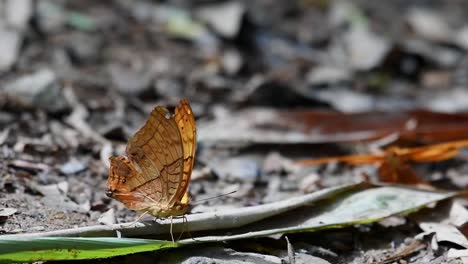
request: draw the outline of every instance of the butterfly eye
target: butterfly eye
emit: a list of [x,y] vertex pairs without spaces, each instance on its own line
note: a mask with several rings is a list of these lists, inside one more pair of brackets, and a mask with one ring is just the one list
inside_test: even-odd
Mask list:
[[126,183],[126,179],[125,178],[121,180],[122,184]]

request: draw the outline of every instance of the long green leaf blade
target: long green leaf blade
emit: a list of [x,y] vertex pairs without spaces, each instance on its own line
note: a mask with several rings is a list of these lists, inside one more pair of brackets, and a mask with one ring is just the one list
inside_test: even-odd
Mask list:
[[29,262],[38,261],[91,259],[112,257],[141,252],[157,250],[179,246],[179,244],[165,241],[142,239],[120,238],[77,238],[51,237],[41,238],[6,239],[0,240],[0,262]]

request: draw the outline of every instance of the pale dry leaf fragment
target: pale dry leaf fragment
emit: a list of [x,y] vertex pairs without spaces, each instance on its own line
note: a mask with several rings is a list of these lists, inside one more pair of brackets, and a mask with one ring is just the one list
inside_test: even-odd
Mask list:
[[42,163],[24,160],[13,160],[9,162],[9,165],[15,167],[24,169],[29,170],[48,171],[52,170],[51,169],[51,167],[49,165]]
[[439,245],[438,240],[436,236],[437,235],[435,235],[431,237],[431,249],[434,251],[438,251],[439,249]]
[[454,42],[463,48],[463,49],[468,50],[468,25],[466,25],[460,29],[456,34],[454,38],[455,38]]
[[[367,111],[371,110],[375,105],[375,98],[367,94],[360,92],[352,90],[347,89],[329,88],[331,89],[321,90],[317,91],[316,97],[321,100],[330,104],[336,109],[343,112],[348,113],[355,113]],[[347,104],[343,104],[344,101]]]
[[446,90],[436,93],[435,92],[428,94],[420,99],[420,106],[435,111],[448,113],[452,113],[466,111],[468,110],[468,91],[463,88],[453,88],[455,89]]
[[320,177],[318,173],[314,172],[312,172],[304,176],[300,182],[299,187],[300,190],[305,193],[309,193],[318,189],[320,181]]
[[466,237],[454,226],[446,224],[437,223],[429,222],[424,222],[419,224],[420,228],[424,231],[424,234],[428,234],[435,233],[434,238],[437,243],[442,241],[454,243],[463,247],[468,248],[468,241]]
[[245,7],[241,2],[237,1],[229,1],[224,3],[218,4],[214,4],[202,7],[199,8],[196,12],[197,16],[202,20],[208,24],[221,35],[225,37],[230,38],[235,37],[239,31],[241,25],[242,17],[245,11]]
[[461,227],[462,226],[466,223],[468,222],[468,211],[461,203],[456,200],[454,200],[451,206],[449,214],[449,219],[450,223],[457,227]]
[[81,206],[74,201],[70,199],[67,195],[69,188],[68,182],[64,181],[56,184],[44,185],[40,185],[31,183],[30,188],[39,192],[44,196],[40,201],[47,207],[53,208],[67,212],[71,211],[84,212],[88,212],[85,207]]
[[191,177],[192,181],[200,180],[203,179],[207,179],[213,176],[213,173],[210,167],[206,166],[201,169],[195,169],[192,171],[192,175]]
[[71,158],[71,159],[62,165],[60,166],[59,170],[64,174],[75,174],[79,172],[83,171],[87,169],[87,166],[81,162],[74,158]]
[[236,157],[228,158],[224,159],[214,160],[209,163],[209,165],[214,172],[218,177],[222,179],[239,180],[245,182],[255,182],[257,179],[260,173],[259,161],[255,160],[257,157],[245,156],[240,156]]
[[47,228],[44,226],[40,225],[38,226],[34,226],[29,229],[36,232],[38,232],[43,231]]
[[82,212],[89,212],[91,209],[91,202],[88,200],[84,201],[84,202],[79,204],[80,207]]
[[308,83],[312,85],[325,85],[334,84],[351,80],[351,75],[352,75],[350,70],[342,67],[334,66],[317,66],[310,70],[307,74],[306,78]]
[[0,72],[9,70],[12,65],[16,62],[23,37],[18,32],[8,29],[0,27]]
[[468,249],[456,249],[452,248],[448,250],[447,255],[447,259],[452,259],[457,258],[461,259],[462,263],[464,264],[468,264]]
[[450,87],[454,78],[454,74],[453,73],[449,71],[439,70],[433,70],[423,73],[423,74],[421,78],[421,83],[423,87],[427,87],[429,89],[442,89],[445,87]]
[[111,225],[116,223],[115,210],[112,208],[102,214],[98,219],[98,222],[105,225]]
[[7,128],[2,131],[0,131],[0,145],[3,145],[8,138],[10,132],[10,128]]
[[281,155],[280,153],[276,152],[270,152],[266,157],[263,162],[262,170],[266,173],[268,174],[275,173],[280,173],[284,170],[284,166],[282,165],[286,162],[286,158]]
[[354,26],[345,36],[344,40],[347,49],[348,57],[348,61],[351,67],[356,70],[368,70],[377,66],[388,52],[390,48],[389,42],[384,38],[370,31],[367,27],[361,26]]
[[451,183],[455,185],[456,187],[460,189],[465,189],[467,186],[468,188],[468,175],[467,175],[463,173],[459,170],[455,169],[449,169],[446,174]]
[[223,68],[229,75],[233,75],[237,73],[240,70],[244,63],[243,58],[239,51],[232,49],[224,52],[222,58],[221,65],[222,63]]
[[4,217],[7,217],[12,215],[16,213],[17,211],[17,209],[13,208],[0,208],[0,219]]
[[[5,85],[2,89],[10,96],[17,99],[22,104],[28,107],[36,107],[48,110],[49,111],[58,111],[67,108],[67,103],[64,99],[60,86],[57,75],[55,72],[48,68],[42,68],[30,74],[25,74]],[[5,44],[0,43],[0,46]],[[2,56],[0,52],[0,58]],[[1,32],[0,37],[1,39]]]
[[5,4],[5,11],[4,15],[6,16],[6,20],[9,25],[18,30],[24,30],[27,26],[32,14],[33,8],[33,4],[31,0],[7,0]]
[[56,184],[44,185],[38,185],[36,184],[32,186],[34,190],[38,191],[45,196],[59,196],[66,195],[68,191],[69,185],[68,187],[68,182],[64,181]]
[[410,27],[420,36],[429,40],[438,41],[449,41],[452,37],[453,33],[451,29],[441,15],[431,10],[420,8],[411,9],[407,16],[407,21]]
[[314,256],[309,255],[311,254],[300,253],[296,253],[296,264],[307,264],[311,263],[316,264],[331,264],[330,262],[326,261],[327,260]]
[[104,143],[102,147],[100,153],[100,159],[105,168],[109,168],[110,166],[110,164],[109,157],[112,156],[113,148],[111,143]]

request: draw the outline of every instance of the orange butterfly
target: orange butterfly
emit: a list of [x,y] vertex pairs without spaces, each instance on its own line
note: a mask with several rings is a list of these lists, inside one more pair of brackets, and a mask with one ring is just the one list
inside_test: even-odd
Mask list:
[[130,209],[150,214],[156,217],[166,217],[183,215],[189,209],[189,196],[187,191],[193,167],[196,142],[196,131],[194,115],[188,102],[184,99],[177,105],[174,116],[164,107],[159,106],[154,109],[145,124],[128,142],[125,155],[110,158],[110,169],[106,191],[106,195],[123,203]]

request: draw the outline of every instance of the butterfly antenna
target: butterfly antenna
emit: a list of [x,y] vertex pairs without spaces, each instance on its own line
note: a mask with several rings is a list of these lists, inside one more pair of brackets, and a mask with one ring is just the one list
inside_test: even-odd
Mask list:
[[219,195],[212,197],[207,198],[199,200],[196,200],[192,202],[189,203],[191,204],[197,204],[201,202],[203,202],[209,200],[215,199],[226,196],[230,195],[238,191],[233,191],[231,192]]

